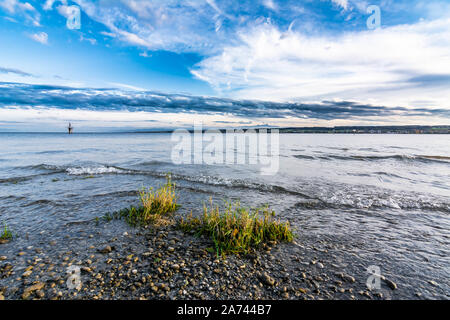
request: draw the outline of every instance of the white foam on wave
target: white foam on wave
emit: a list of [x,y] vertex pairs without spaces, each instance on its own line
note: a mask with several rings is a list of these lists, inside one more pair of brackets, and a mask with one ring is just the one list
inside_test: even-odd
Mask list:
[[69,175],[93,175],[121,173],[126,173],[126,171],[118,168],[105,166],[99,166],[97,167],[75,167],[67,168],[66,171]]
[[388,191],[379,189],[375,189],[345,188],[341,186],[342,190],[323,190],[317,194],[318,199],[331,205],[340,206],[347,206],[361,209],[384,208],[412,210],[410,209],[427,210],[437,210],[449,212],[450,210],[450,204],[444,199],[423,194],[410,194],[403,192],[396,192],[392,190]]

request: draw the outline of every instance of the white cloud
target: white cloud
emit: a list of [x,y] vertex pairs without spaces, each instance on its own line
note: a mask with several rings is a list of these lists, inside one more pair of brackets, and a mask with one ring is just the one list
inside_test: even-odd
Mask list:
[[8,17],[4,17],[4,19],[13,23],[18,23],[17,20],[13,19],[15,18]]
[[13,13],[15,13],[16,9],[16,8],[18,5],[18,1],[16,0],[3,0],[1,1],[0,2],[0,7],[4,8],[6,11],[12,14]]
[[97,40],[93,38],[88,38],[84,36],[83,35],[82,33],[80,36],[80,41],[83,42],[81,41],[86,41],[90,43],[92,44],[90,45],[95,45],[97,44]]
[[331,0],[331,1],[345,10],[347,10],[348,6],[348,0]]
[[35,26],[40,26],[40,14],[31,4],[27,2],[23,3],[17,0],[0,0],[0,7],[10,14],[15,14],[24,15],[25,19]]
[[51,10],[53,6],[53,4],[58,0],[46,0],[44,4],[43,5],[43,9],[47,11],[47,10]]
[[109,5],[82,0],[74,0],[90,18],[103,24],[109,29],[109,33],[115,35],[117,39],[136,46],[151,50],[167,50],[177,52],[187,51],[192,52],[211,52],[217,49],[217,45],[226,40],[228,35],[222,30],[223,22],[234,18],[223,11],[214,0],[190,0],[181,2],[177,0],[156,0],[152,1],[138,0],[122,0]]
[[440,80],[450,76],[450,18],[432,21],[423,21],[414,25],[400,25],[379,30],[347,33],[336,37],[313,37],[300,33],[291,32],[283,33],[276,27],[268,23],[256,27],[251,30],[243,30],[239,33],[240,44],[226,46],[221,53],[201,61],[191,72],[198,78],[208,82],[222,94],[237,98],[289,100],[296,98],[306,101],[316,101],[324,99],[348,100],[389,105],[413,106],[418,101],[426,101],[431,105],[450,108],[450,86],[437,83],[433,85],[423,85],[421,75]]
[[31,33],[30,38],[42,44],[48,44],[48,34],[44,32],[37,32],[39,33],[32,34]]
[[62,5],[57,6],[57,8],[56,8],[59,14],[66,18],[68,18],[71,14],[72,12],[69,6],[65,4],[60,4]]
[[148,54],[147,52],[142,52],[138,55],[142,57],[148,58],[152,57],[152,54]]
[[107,37],[114,38],[116,37],[116,34],[108,32],[103,31],[99,33],[102,34],[102,35]]
[[143,88],[127,84],[112,82],[110,82],[109,85],[111,85],[117,88],[128,90],[137,91],[148,91],[148,90]]
[[275,11],[277,10],[277,6],[273,0],[263,0],[263,5],[267,8]]

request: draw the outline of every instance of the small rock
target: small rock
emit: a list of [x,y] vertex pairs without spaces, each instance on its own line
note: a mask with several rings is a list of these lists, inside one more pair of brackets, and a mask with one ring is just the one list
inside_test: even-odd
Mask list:
[[439,286],[438,283],[434,282],[436,281],[431,280],[429,281],[428,282],[428,283],[434,286],[438,287]]
[[397,287],[396,283],[395,283],[392,281],[388,279],[384,279],[385,283],[387,284],[389,288],[393,290],[397,289]]
[[180,268],[181,267],[177,264],[173,264],[172,267],[174,270],[179,270]]
[[22,275],[22,277],[27,277],[31,275],[32,274],[32,270],[29,270],[25,271]]
[[355,278],[351,276],[346,274],[341,273],[337,275],[342,279],[342,280],[353,283],[355,282]]
[[112,247],[108,245],[98,250],[98,252],[103,253],[103,254],[110,253],[112,251]]
[[40,282],[37,283],[31,286],[26,288],[23,293],[22,296],[23,299],[27,299],[31,294],[32,293],[35,291],[41,290],[45,285],[44,283]]
[[261,279],[263,283],[269,286],[273,286],[275,284],[275,280],[266,273],[265,273],[261,276],[260,277],[260,281]]
[[383,299],[383,294],[381,292],[377,292],[373,294],[375,295],[373,296],[375,296],[381,299],[382,297]]

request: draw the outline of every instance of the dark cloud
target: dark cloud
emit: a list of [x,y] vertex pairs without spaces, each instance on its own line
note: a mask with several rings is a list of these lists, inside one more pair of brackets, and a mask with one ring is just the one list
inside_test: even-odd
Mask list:
[[34,77],[34,75],[20,70],[19,69],[15,69],[11,68],[0,67],[0,73],[8,74],[9,73],[16,74],[22,76],[30,77]]
[[227,114],[255,119],[256,118],[279,118],[294,117],[298,118],[330,120],[335,119],[346,119],[376,116],[437,116],[450,118],[450,110],[443,109],[394,107],[376,106],[346,101],[339,102],[331,101],[324,101],[320,103],[302,103],[296,102],[284,103],[250,100],[236,100],[221,98],[201,97],[178,94],[167,94],[155,92],[147,92],[126,91],[108,88],[99,89],[85,88],[74,88],[58,86],[21,84],[13,83],[1,83],[0,88],[0,106],[28,106],[51,107],[64,109],[103,110],[126,110],[131,112],[142,111],[168,113],[186,112],[216,114]]
[[440,86],[444,85],[446,86],[450,86],[450,74],[428,74],[426,75],[422,75],[413,77],[408,80],[408,82],[415,84],[417,84],[423,86]]

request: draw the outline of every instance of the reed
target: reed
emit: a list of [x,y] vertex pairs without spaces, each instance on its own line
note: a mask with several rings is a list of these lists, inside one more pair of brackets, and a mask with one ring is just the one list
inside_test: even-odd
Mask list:
[[11,240],[13,238],[13,234],[12,233],[8,227],[6,223],[4,223],[4,226],[1,233],[0,234],[0,240],[6,240],[4,241]]
[[156,225],[169,224],[170,215],[179,208],[177,201],[177,197],[175,189],[175,185],[171,180],[170,173],[166,177],[166,183],[158,189],[154,190],[153,188],[144,188],[138,192],[141,204],[139,207],[132,207],[110,214],[105,215],[104,219],[108,221],[113,219],[124,218],[131,226],[143,226],[151,224]]
[[192,213],[185,219],[181,219],[179,226],[183,231],[207,236],[211,238],[214,244],[218,256],[223,256],[230,253],[247,253],[253,249],[264,243],[281,241],[286,242],[292,242],[294,235],[288,222],[283,222],[275,219],[275,212],[270,210],[267,206],[261,208],[251,209],[241,207],[239,203],[226,203],[225,210],[221,213],[218,206],[214,207],[211,199],[209,208],[204,204],[203,213],[200,217],[193,217]]

